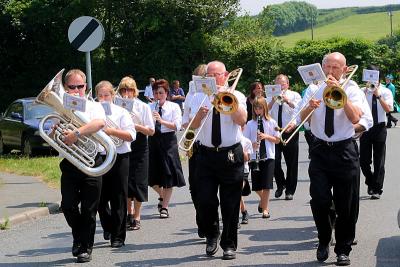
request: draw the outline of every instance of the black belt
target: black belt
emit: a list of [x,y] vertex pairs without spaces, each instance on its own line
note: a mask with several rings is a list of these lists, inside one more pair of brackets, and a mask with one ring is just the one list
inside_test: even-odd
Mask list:
[[241,142],[237,143],[231,146],[225,147],[210,147],[202,145],[199,146],[200,150],[216,152],[219,152],[231,150],[236,148],[240,143]]
[[379,122],[381,123],[374,124],[373,127],[386,127],[386,123],[384,122]]
[[349,143],[353,141],[353,138],[349,138],[344,140],[332,142],[323,140],[316,137],[315,138],[315,142],[318,144],[322,144],[331,147],[340,146]]

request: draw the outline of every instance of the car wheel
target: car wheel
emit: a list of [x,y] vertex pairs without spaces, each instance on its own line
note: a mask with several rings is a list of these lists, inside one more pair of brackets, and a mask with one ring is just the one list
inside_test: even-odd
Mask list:
[[0,155],[7,154],[11,151],[4,145],[4,144],[2,136],[0,134]]
[[21,151],[23,155],[28,156],[28,157],[33,156],[33,151],[32,147],[30,143],[29,137],[25,137],[23,141],[23,145]]

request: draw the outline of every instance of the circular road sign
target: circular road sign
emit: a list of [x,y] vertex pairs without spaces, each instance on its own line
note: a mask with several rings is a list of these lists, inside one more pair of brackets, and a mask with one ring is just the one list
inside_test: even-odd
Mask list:
[[69,41],[73,47],[79,51],[84,52],[89,52],[95,49],[100,46],[103,41],[105,33],[104,34],[104,29],[100,21],[92,17],[88,16],[81,16],[73,21],[70,25],[68,31],[68,37]]

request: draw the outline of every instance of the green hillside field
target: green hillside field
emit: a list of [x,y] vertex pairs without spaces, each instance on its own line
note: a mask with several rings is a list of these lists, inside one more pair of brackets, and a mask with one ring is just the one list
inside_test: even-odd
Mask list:
[[[330,24],[320,27],[314,28],[314,40],[322,40],[337,36],[346,37],[358,37],[373,41],[380,39],[390,34],[390,19],[387,12],[378,12],[380,13],[358,14],[342,19]],[[283,41],[284,46],[289,47],[294,46],[297,41],[304,39],[311,39],[311,29],[305,31],[293,33],[288,35],[276,37]],[[393,11],[393,31],[400,31],[400,11]]]

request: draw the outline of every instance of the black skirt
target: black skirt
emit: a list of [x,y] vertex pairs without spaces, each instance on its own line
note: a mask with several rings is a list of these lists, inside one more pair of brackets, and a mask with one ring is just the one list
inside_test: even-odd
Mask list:
[[254,171],[254,164],[251,164],[251,173],[252,187],[252,191],[259,191],[265,189],[273,189],[273,180],[274,174],[275,160],[273,159],[267,159],[269,160],[265,160],[259,161],[259,171]]
[[149,158],[149,186],[153,186],[157,185],[164,188],[178,187],[182,187],[186,185],[183,173],[178,151],[177,138],[174,132],[168,132],[159,134],[149,137],[149,149],[150,153]]
[[129,173],[128,184],[128,198],[134,198],[140,202],[148,202],[148,180],[149,158],[149,149],[148,145],[147,136],[141,133],[137,133],[136,140],[131,143],[131,147],[132,151],[130,157]]

